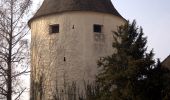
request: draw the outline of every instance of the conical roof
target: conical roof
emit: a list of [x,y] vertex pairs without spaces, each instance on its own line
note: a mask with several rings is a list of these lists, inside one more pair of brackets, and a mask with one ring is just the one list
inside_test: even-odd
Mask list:
[[121,17],[121,16],[118,12],[114,7],[112,4],[111,0],[44,0],[43,4],[42,5],[35,15],[34,15],[33,19],[39,17],[51,14],[53,14],[69,11],[93,11],[98,12],[109,13],[119,17]]

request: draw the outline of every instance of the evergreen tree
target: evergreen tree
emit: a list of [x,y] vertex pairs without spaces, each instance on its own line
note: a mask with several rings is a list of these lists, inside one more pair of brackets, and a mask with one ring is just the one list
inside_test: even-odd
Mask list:
[[170,98],[170,70],[168,70],[165,66],[164,68],[158,59],[158,62],[153,69],[148,72],[146,80],[143,82],[141,87],[143,95],[144,95],[146,99],[146,96],[148,100],[169,100]]
[[99,67],[101,70],[98,75],[97,77],[97,81],[100,86],[102,91],[100,95],[101,95],[102,100],[144,100],[145,96],[143,95],[142,88],[142,83],[146,80],[148,76],[148,72],[153,69],[155,61],[153,59],[153,53],[151,50],[148,54],[146,51],[147,51],[146,42],[147,44],[147,38],[143,36],[144,34],[142,28],[138,28],[135,21],[134,20],[131,24],[128,22],[124,25],[119,27],[117,32],[116,33],[115,31],[113,36],[115,41],[113,44],[113,48],[116,48],[116,52],[115,52],[110,56],[101,58],[98,63]]

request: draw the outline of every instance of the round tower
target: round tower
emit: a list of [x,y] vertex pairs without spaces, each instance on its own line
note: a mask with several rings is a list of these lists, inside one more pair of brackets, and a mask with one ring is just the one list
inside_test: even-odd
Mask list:
[[110,0],[44,0],[43,4],[34,16],[29,22],[30,27],[32,35],[31,53],[31,100],[52,100],[53,96],[56,91],[56,88],[63,89],[74,82],[76,83],[78,87],[83,88],[85,82],[93,82],[98,71],[97,66],[97,60],[101,57],[109,55],[113,53],[112,43],[113,41],[112,34],[113,36],[113,31],[117,30],[118,26],[123,24],[126,21],[122,17],[117,11],[112,4]]

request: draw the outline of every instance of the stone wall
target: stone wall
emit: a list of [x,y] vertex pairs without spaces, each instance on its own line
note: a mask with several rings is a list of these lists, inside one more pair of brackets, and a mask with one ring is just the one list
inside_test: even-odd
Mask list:
[[[111,54],[115,51],[112,47],[112,42],[114,41],[112,37],[113,31],[117,30],[117,27],[125,22],[122,18],[109,14],[93,12],[84,12],[75,11],[71,12],[68,12],[52,15],[42,17],[35,19],[31,22],[32,41],[31,48],[32,52],[31,57],[32,71],[31,75],[32,85],[32,97],[38,96],[35,100],[40,100],[38,99],[44,98],[44,100],[52,100],[52,95],[56,92],[56,87],[60,89],[64,89],[64,87],[75,81],[79,88],[83,88],[85,81],[93,82],[97,73],[97,60],[101,57],[106,56]],[[54,24],[59,24],[60,32],[53,34],[49,34],[50,25]],[[102,33],[97,33],[93,32],[93,24],[98,24],[102,25]],[[40,90],[43,91],[41,94]],[[43,95],[43,97],[40,96]]]

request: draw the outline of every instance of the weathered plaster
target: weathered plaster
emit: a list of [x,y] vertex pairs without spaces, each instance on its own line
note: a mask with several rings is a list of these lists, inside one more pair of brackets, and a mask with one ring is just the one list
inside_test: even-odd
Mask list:
[[[58,86],[60,88],[64,88],[64,85],[71,84],[74,80],[80,87],[84,87],[84,81],[88,81],[93,82],[97,73],[97,60],[101,57],[109,55],[114,52],[112,46],[113,39],[112,36],[113,32],[111,31],[116,31],[118,26],[123,24],[126,21],[116,16],[110,14],[94,12],[86,12],[74,11],[72,12],[68,12],[57,14],[42,17],[35,19],[31,22],[32,42],[31,51],[32,49],[32,56],[31,54],[32,62],[31,60],[32,66],[32,73],[31,77],[35,82],[39,82],[41,76],[43,76],[43,85],[45,92],[45,100],[50,100],[52,94],[55,90],[55,86]],[[49,35],[49,25],[53,24],[60,24],[60,33],[53,34]],[[103,29],[102,33],[93,33],[93,24],[98,24],[103,25]],[[64,56],[65,58],[66,61],[64,61]],[[74,30],[73,28],[74,25]]]

